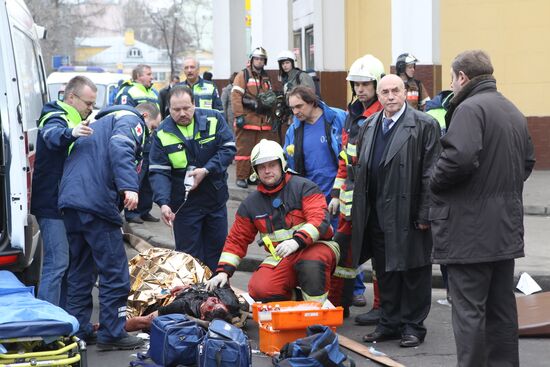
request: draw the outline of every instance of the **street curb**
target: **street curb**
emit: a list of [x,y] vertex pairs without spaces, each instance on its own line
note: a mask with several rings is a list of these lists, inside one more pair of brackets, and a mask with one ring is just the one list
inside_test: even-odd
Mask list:
[[545,206],[529,205],[525,205],[524,208],[524,215],[545,216],[550,216],[550,207]]
[[[147,242],[156,247],[171,249],[174,249],[174,243],[168,243],[156,236],[151,236],[149,232],[140,228],[124,223],[123,228],[124,232],[129,233]],[[257,269],[264,259],[256,256],[247,256],[241,260],[237,270],[245,272],[253,272]],[[536,274],[529,274],[540,286],[545,291],[550,291],[550,275]],[[432,275],[432,288],[444,288],[443,278],[439,271],[433,270]],[[370,282],[372,281],[372,270],[364,269],[365,281]],[[521,270],[514,275],[514,283],[516,285],[522,272]]]

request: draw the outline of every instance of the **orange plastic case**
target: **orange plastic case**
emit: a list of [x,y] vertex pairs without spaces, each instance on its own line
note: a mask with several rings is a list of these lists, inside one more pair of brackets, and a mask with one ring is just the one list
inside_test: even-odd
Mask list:
[[[260,351],[269,355],[279,352],[282,347],[287,343],[306,336],[306,328],[311,325],[318,324],[329,326],[335,331],[336,327],[343,324],[343,308],[339,307],[328,309],[322,309],[321,304],[317,302],[299,301],[281,301],[283,302],[259,303],[252,304],[253,315],[253,319],[259,323],[259,344]],[[299,309],[293,310],[289,308],[299,307]]]

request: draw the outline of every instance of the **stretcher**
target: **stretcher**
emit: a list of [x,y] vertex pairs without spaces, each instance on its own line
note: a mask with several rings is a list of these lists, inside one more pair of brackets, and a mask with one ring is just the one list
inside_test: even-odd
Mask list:
[[78,321],[62,309],[47,302],[34,298],[34,288],[23,285],[10,271],[0,271],[0,367],[57,366],[87,367],[85,342],[72,335],[79,329]]

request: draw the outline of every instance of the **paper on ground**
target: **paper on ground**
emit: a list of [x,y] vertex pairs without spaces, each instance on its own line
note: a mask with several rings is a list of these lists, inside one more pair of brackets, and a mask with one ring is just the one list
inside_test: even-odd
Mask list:
[[517,285],[516,288],[526,295],[529,295],[537,292],[542,291],[542,289],[536,282],[528,273],[525,272],[521,274],[521,275]]

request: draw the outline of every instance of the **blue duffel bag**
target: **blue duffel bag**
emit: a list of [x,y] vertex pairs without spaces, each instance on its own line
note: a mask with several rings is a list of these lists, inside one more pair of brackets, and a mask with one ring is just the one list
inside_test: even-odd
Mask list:
[[150,342],[150,347],[147,356],[151,358],[155,363],[167,367],[171,367],[179,365],[192,365],[196,363],[197,359],[197,350],[198,346],[204,338],[205,332],[195,321],[189,319],[186,315],[180,314],[169,314],[160,316],[154,319],[151,327]]
[[220,319],[214,319],[210,324],[206,335],[200,344],[197,362],[197,367],[250,367],[252,362],[251,351],[250,344],[248,338],[241,329]]

